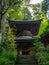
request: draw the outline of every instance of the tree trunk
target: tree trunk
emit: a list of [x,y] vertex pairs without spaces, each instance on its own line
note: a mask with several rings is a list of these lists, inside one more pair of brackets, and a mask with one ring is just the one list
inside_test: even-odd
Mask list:
[[[1,17],[1,43],[5,42],[4,41],[5,35],[5,27],[6,23],[5,25],[6,21],[6,11]],[[2,3],[5,5],[4,8],[8,8],[7,7],[7,0],[2,0]],[[5,9],[3,9],[2,13],[3,12],[4,12]]]
[[6,13],[2,16],[1,25],[1,43],[5,42],[4,41],[5,35],[5,27],[6,17]]

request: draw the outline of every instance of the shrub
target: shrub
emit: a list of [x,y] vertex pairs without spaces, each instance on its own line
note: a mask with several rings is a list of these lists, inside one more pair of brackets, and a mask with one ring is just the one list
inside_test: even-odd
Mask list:
[[34,45],[36,49],[36,58],[38,61],[38,65],[49,65],[49,46],[47,44],[47,47],[43,47],[45,46],[40,42],[37,42],[37,40],[34,44]]
[[7,29],[8,33],[6,33],[6,36],[4,41],[3,44],[1,42],[0,47],[0,65],[14,65],[16,59],[17,53],[15,47],[16,46],[15,43],[14,38],[15,38],[13,34],[13,31],[12,33],[10,27],[8,27],[8,31]]

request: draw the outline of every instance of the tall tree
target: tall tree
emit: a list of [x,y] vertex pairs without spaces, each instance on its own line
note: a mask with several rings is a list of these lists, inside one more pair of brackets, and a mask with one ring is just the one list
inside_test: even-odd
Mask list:
[[20,3],[22,1],[20,0],[0,0],[0,14],[1,26],[1,43],[5,42],[4,41],[5,33],[5,28],[6,18],[6,14],[8,9],[16,4],[16,5]]
[[49,1],[49,0],[43,0],[41,7],[42,5],[42,9],[41,9],[44,13],[45,15],[48,9]]

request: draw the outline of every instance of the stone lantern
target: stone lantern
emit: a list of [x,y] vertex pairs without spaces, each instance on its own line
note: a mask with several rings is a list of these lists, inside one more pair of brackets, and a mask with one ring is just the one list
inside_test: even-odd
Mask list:
[[[33,51],[34,45],[33,44],[36,39],[37,38],[33,38],[33,36],[37,35],[39,30],[40,24],[42,20],[43,19],[38,19],[40,20],[33,20],[35,21],[29,20],[13,20],[15,21],[11,20],[8,20],[10,26],[13,30],[14,33],[16,37],[15,40],[17,45],[17,49],[19,58],[18,64],[16,65],[31,65],[31,64],[34,65],[38,65],[32,60],[33,58],[33,56],[32,56],[34,52]],[[35,64],[33,64],[33,63],[34,63]]]

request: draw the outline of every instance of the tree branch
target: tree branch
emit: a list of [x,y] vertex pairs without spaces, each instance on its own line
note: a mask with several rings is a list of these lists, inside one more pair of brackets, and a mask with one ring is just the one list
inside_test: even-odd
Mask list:
[[3,13],[0,13],[2,16],[8,11],[8,9],[17,4],[21,2],[22,1],[17,1],[19,2],[14,2],[12,5],[7,7]]

